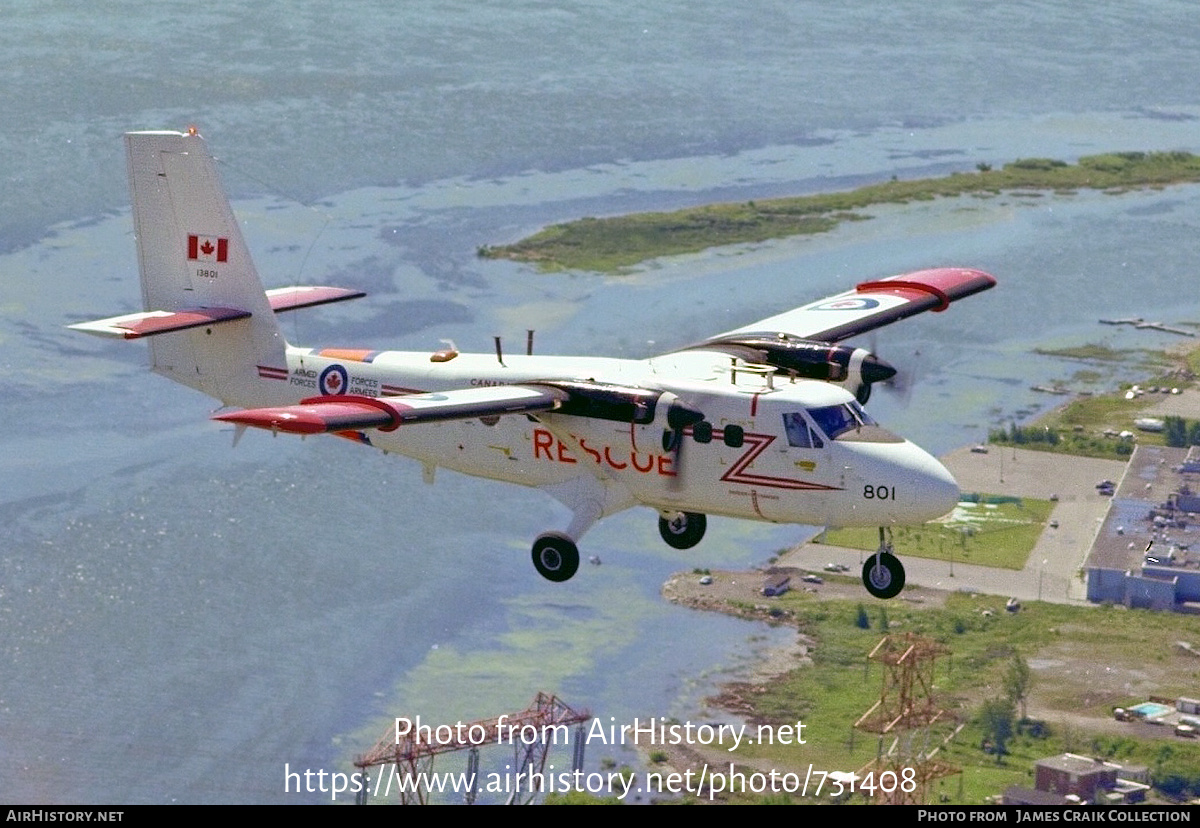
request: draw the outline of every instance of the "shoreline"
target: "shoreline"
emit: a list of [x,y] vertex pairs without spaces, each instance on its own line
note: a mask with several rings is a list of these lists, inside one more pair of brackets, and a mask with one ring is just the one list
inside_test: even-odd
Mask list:
[[667,212],[636,213],[598,218],[589,216],[549,226],[517,242],[501,245],[480,244],[476,253],[481,258],[506,259],[533,264],[541,271],[583,270],[616,274],[655,258],[701,252],[711,248],[829,232],[844,222],[869,220],[871,216],[860,211],[879,206],[958,197],[992,198],[1003,194],[1039,198],[1049,193],[1055,196],[1071,195],[1082,189],[1116,193],[1200,182],[1200,157],[1186,152],[1116,152],[1082,157],[1074,164],[1047,158],[1019,158],[996,169],[986,162],[976,163],[974,171],[956,171],[939,178],[901,180],[894,176],[889,180],[847,191],[713,204]]

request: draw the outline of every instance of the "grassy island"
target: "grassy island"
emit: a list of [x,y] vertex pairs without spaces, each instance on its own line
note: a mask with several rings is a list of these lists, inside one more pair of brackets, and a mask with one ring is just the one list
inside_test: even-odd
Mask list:
[[1076,165],[1053,159],[1033,158],[1014,161],[997,170],[981,162],[974,172],[957,172],[941,178],[887,181],[845,192],[710,205],[671,212],[634,214],[604,218],[586,218],[551,226],[511,245],[479,247],[480,257],[505,258],[534,263],[544,272],[569,269],[615,272],[655,257],[697,252],[711,247],[829,231],[842,221],[868,219],[862,210],[871,206],[966,195],[991,196],[1007,191],[1027,191],[1030,196],[1046,191],[1069,194],[1082,188],[1115,192],[1200,181],[1200,156],[1184,152],[1125,152],[1082,157]]

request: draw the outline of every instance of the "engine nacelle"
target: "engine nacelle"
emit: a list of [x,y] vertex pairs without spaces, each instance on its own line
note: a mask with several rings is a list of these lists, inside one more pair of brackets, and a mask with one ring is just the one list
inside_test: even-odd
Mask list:
[[871,384],[889,379],[896,374],[896,369],[888,363],[865,349],[851,346],[788,337],[750,334],[730,337],[704,343],[703,349],[718,350],[749,362],[769,365],[795,376],[843,384],[865,403]]
[[555,413],[645,425],[654,421],[662,391],[631,386],[575,380],[565,381],[556,380],[552,382],[539,382],[530,384],[545,385],[567,393],[568,399],[557,409]]

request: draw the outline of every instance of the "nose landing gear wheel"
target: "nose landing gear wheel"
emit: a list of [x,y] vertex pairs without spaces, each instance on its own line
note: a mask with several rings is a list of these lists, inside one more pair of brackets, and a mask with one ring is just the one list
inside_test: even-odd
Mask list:
[[701,513],[680,512],[671,517],[659,516],[659,527],[660,535],[667,544],[676,549],[688,549],[699,543],[706,531],[706,516]]
[[570,579],[577,571],[580,559],[577,546],[567,535],[557,532],[547,532],[537,538],[532,547],[532,560],[535,568],[541,576],[553,582],[564,582]]
[[897,557],[889,553],[877,553],[869,556],[864,564],[862,572],[862,578],[864,585],[870,594],[877,598],[886,599],[893,598],[901,592],[905,583],[905,574],[903,566]]

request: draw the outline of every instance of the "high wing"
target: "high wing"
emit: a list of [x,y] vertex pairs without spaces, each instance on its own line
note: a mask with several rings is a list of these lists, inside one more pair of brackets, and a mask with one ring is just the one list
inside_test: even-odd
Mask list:
[[991,288],[997,280],[982,271],[959,268],[940,268],[913,272],[858,284],[854,289],[710,338],[681,350],[688,351],[716,351],[742,361],[765,366],[797,376],[844,384],[863,404],[868,400],[872,383],[889,380],[897,369],[864,349],[835,343],[925,311],[943,312],[954,301]]
[[943,312],[952,302],[993,287],[996,279],[983,271],[958,268],[936,268],[861,283],[851,290],[806,305],[714,337],[706,342],[719,342],[745,335],[761,334],[782,335],[832,344],[925,311]]
[[308,398],[295,405],[249,409],[213,416],[216,420],[271,430],[304,435],[377,429],[390,432],[403,424],[465,419],[552,410],[561,407],[568,398],[568,393],[555,388],[530,384],[461,389],[442,392],[376,397],[356,395],[331,395]]

